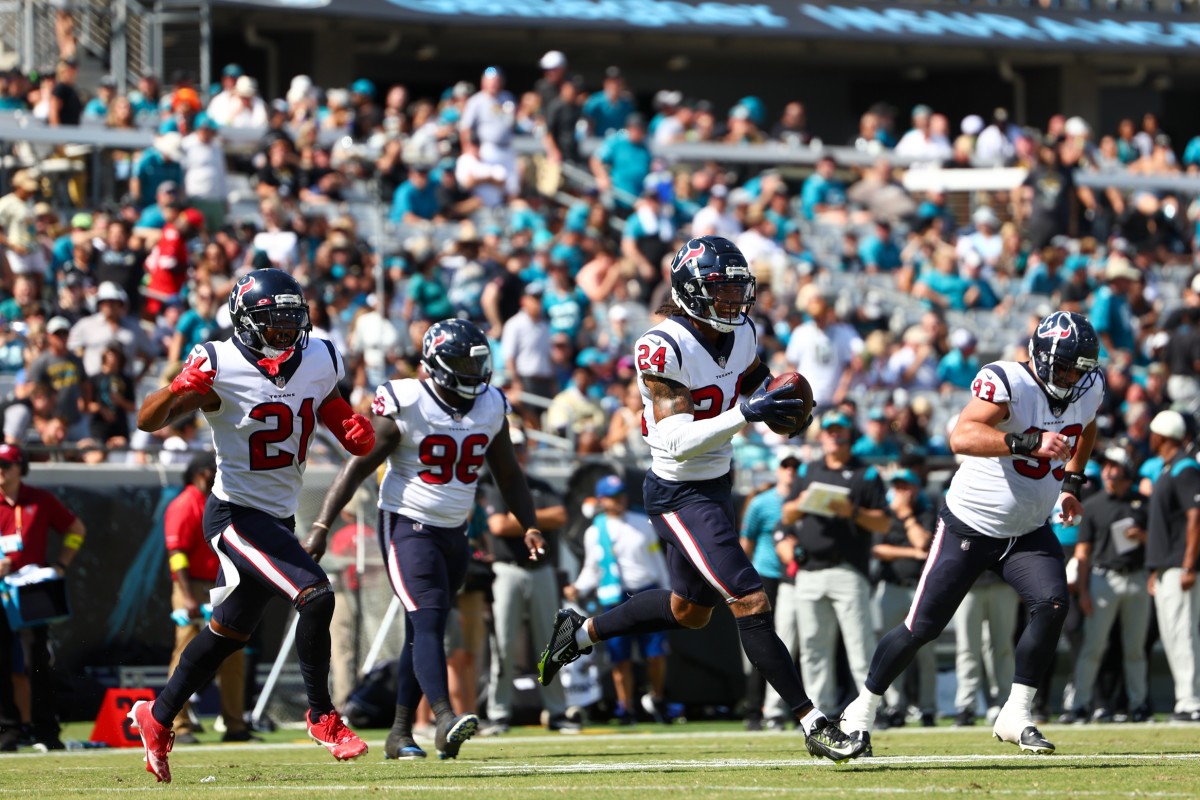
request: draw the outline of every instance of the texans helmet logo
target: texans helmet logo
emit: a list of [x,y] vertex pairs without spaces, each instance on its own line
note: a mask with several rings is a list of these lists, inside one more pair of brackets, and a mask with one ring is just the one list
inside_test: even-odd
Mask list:
[[1057,312],[1044,319],[1038,328],[1036,334],[1039,338],[1058,339],[1068,338],[1074,332],[1075,326],[1069,314],[1065,312]]
[[235,289],[235,299],[234,306],[235,308],[241,304],[241,298],[254,287],[256,283],[256,279],[251,276],[246,276],[243,280]]
[[681,251],[681,255],[677,260],[675,269],[680,269],[690,261],[703,255],[705,251],[704,246],[696,240],[692,240],[687,243],[686,250]]
[[442,344],[448,340],[448,335],[444,332],[440,332],[431,338],[426,348],[426,352],[431,353],[437,349]]

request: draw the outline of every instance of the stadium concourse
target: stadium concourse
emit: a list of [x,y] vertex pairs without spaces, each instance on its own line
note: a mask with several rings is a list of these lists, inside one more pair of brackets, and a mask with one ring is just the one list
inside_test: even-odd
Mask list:
[[[321,87],[296,74],[282,97],[262,96],[257,78],[228,63],[213,86],[143,77],[132,91],[103,80],[94,96],[80,96],[71,57],[49,70],[0,74],[0,129],[3,133],[0,377],[5,393],[3,437],[27,445],[34,462],[182,463],[209,442],[202,419],[184,421],[161,435],[139,435],[128,416],[147,392],[169,381],[194,343],[230,332],[225,299],[234,280],[254,267],[284,268],[304,285],[317,337],[331,339],[347,361],[346,395],[364,413],[379,382],[416,375],[422,333],[432,322],[455,316],[479,323],[494,343],[495,384],[505,389],[531,445],[533,469],[566,486],[580,460],[639,473],[646,456],[631,344],[651,322],[668,289],[663,267],[690,236],[718,233],[742,248],[757,278],[756,324],[762,359],[775,374],[793,368],[809,377],[820,412],[837,408],[854,425],[854,453],[889,475],[909,469],[932,506],[951,467],[947,432],[980,366],[996,359],[1022,360],[1035,322],[1053,308],[1087,314],[1101,338],[1107,393],[1100,411],[1098,454],[1119,447],[1148,494],[1161,466],[1150,451],[1150,421],[1166,408],[1182,412],[1189,447],[1200,402],[1200,278],[1193,263],[1200,212],[1200,131],[1163,131],[1152,112],[1100,130],[1095,121],[1057,114],[1030,127],[992,103],[954,120],[925,103],[898,109],[884,96],[860,108],[858,124],[830,142],[813,138],[804,99],[768,108],[748,80],[741,100],[724,106],[674,91],[665,77],[651,105],[637,105],[618,63],[593,86],[571,72],[570,54],[552,50],[537,59],[544,76],[534,84],[508,85],[504,64],[488,65],[432,96],[412,96],[402,80]],[[816,441],[787,441],[754,424],[734,439],[737,489],[744,498],[762,490],[783,456],[819,457]],[[1073,709],[1058,696],[1046,698],[1042,713]],[[314,463],[333,460],[327,447],[310,454]],[[1155,697],[1157,712],[1173,711],[1168,697]],[[578,550],[579,524],[567,540]]]

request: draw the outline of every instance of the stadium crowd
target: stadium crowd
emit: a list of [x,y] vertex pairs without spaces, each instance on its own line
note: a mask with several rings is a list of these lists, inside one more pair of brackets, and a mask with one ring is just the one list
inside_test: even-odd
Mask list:
[[[774,490],[781,458],[819,459],[818,430],[846,427],[853,455],[909,489],[892,509],[899,519],[937,506],[935,475],[951,464],[946,430],[981,365],[998,358],[1020,360],[1037,319],[1056,308],[1086,313],[1102,339],[1106,384],[1093,489],[1100,488],[1100,462],[1121,462],[1149,494],[1162,463],[1151,450],[1152,421],[1164,410],[1181,411],[1189,443],[1200,403],[1200,278],[1193,266],[1200,201],[1172,192],[1088,188],[1078,174],[1164,176],[1200,174],[1200,136],[1170,138],[1152,113],[1100,132],[1083,118],[1054,115],[1041,130],[1019,125],[1000,107],[954,121],[925,103],[902,111],[883,101],[868,108],[840,144],[869,157],[864,167],[841,162],[810,133],[808,110],[799,99],[773,110],[751,95],[726,108],[663,88],[642,108],[616,65],[595,85],[572,73],[566,54],[551,50],[539,61],[544,76],[533,86],[509,87],[499,66],[432,97],[412,97],[403,83],[318,87],[305,75],[294,76],[283,98],[264,98],[254,77],[230,63],[212,88],[144,76],[128,94],[106,79],[84,103],[70,58],[42,73],[0,75],[0,109],[54,124],[154,131],[153,145],[141,152],[106,152],[115,194],[99,208],[61,202],[84,194],[38,168],[46,154],[19,143],[12,154],[25,162],[0,200],[0,373],[8,377],[3,422],[4,441],[28,446],[32,460],[111,461],[187,460],[208,438],[199,418],[152,436],[137,433],[128,421],[143,393],[177,374],[182,354],[231,327],[225,302],[233,281],[248,270],[270,266],[286,270],[305,286],[316,336],[331,339],[348,360],[346,393],[364,412],[380,382],[416,374],[421,336],[435,321],[456,316],[478,323],[494,342],[496,383],[505,389],[524,428],[581,456],[644,457],[632,345],[669,292],[665,265],[687,237],[714,233],[732,239],[751,262],[758,282],[754,318],[764,363],[808,376],[823,420],[799,446],[755,424],[735,440],[735,460],[745,495]],[[746,145],[778,143],[819,155],[812,169],[672,160],[670,145],[684,142]],[[900,177],[900,164],[911,170],[1023,167],[1029,176],[1011,191],[909,191]],[[261,131],[253,147],[226,146],[224,129]],[[756,560],[786,581],[789,570],[769,545]],[[1114,702],[1079,710],[1068,697],[1067,713],[1112,715]],[[1003,667],[991,666],[992,698],[1005,695]],[[975,716],[973,698],[960,698],[961,723]],[[517,153],[521,136],[539,143],[534,155]],[[1063,547],[1073,553],[1077,530],[1062,529]],[[1200,708],[1175,707],[1178,718],[1200,719]]]

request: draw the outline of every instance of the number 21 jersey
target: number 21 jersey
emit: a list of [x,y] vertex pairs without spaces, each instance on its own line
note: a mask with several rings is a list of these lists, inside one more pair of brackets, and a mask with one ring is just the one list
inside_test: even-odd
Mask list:
[[474,503],[479,471],[484,463],[488,447],[505,424],[510,407],[504,393],[489,385],[466,412],[454,409],[437,397],[431,382],[413,379],[392,380],[378,387],[372,411],[377,415],[391,417],[397,424],[401,437],[400,445],[388,456],[387,467],[380,489],[379,507],[424,524],[442,527],[455,527],[464,524]]
[[318,409],[344,375],[344,364],[329,341],[313,337],[305,350],[298,350],[282,365],[279,376],[268,377],[256,362],[258,355],[232,340],[199,344],[189,353],[188,362],[207,359],[201,368],[217,370],[212,389],[222,401],[218,411],[204,413],[211,428],[218,468],[212,494],[221,500],[260,510],[282,519],[295,515],[310,441],[315,429]]
[[[1060,494],[1066,463],[1027,456],[999,457],[967,457],[953,479],[944,501],[952,514],[974,530],[987,536],[1007,538],[1023,535],[1039,528],[1049,517]],[[1008,404],[1009,416],[996,427],[1004,433],[1023,433],[1035,431],[1052,431],[1067,437],[1074,455],[1084,430],[1094,419],[1104,394],[1104,380],[1098,378],[1078,400],[1069,404],[1061,415],[1055,415],[1045,391],[1027,364],[1019,362],[994,362],[981,369],[972,385],[973,395],[989,402]]]

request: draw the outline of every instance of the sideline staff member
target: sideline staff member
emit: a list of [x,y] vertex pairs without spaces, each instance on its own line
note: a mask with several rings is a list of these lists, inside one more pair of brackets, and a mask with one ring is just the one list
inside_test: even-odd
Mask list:
[[[62,577],[83,543],[86,532],[83,523],[50,492],[25,484],[22,479],[29,472],[25,455],[17,445],[0,444],[0,536],[19,535],[21,548],[12,551],[6,546],[0,562],[0,578],[30,565],[47,566],[48,532],[52,529],[63,536],[63,543],[53,567]],[[20,722],[20,714],[14,699],[11,680],[14,640],[20,640],[30,680],[33,734],[35,742],[51,750],[64,750],[55,709],[54,687],[48,644],[48,625],[40,625],[12,631],[5,614],[0,613],[0,752],[17,751]]]

